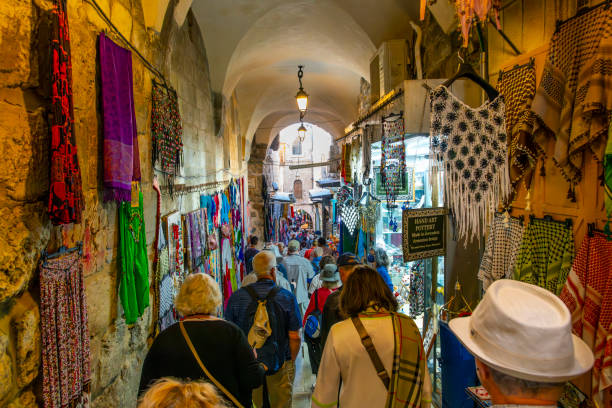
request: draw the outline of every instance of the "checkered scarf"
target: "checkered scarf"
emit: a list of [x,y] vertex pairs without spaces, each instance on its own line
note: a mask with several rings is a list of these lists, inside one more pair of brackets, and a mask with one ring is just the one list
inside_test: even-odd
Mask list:
[[582,338],[591,348],[595,355],[595,363],[592,372],[592,391],[594,396],[612,386],[612,274],[610,268],[612,264],[612,242],[605,239],[604,235],[596,232],[593,237],[586,236],[577,254],[567,281],[560,296],[572,314],[573,333]]
[[521,221],[515,218],[510,217],[506,219],[502,214],[496,214],[489,230],[485,248],[478,274],[478,278],[483,282],[483,288],[486,290],[490,284],[497,280],[505,278],[509,278],[512,274],[514,264],[524,231],[524,228]]
[[527,227],[523,236],[513,273],[514,279],[542,287],[558,295],[562,290],[569,272],[574,254],[574,244],[572,230],[560,222],[533,219]]
[[512,187],[512,194],[508,201],[512,201],[517,193],[520,182],[524,180],[526,188],[530,188],[532,172],[535,166],[538,153],[532,139],[534,116],[530,109],[536,88],[536,74],[534,64],[530,63],[500,73],[498,85],[498,90],[504,97],[506,109],[506,125],[508,137],[508,150],[510,179]]
[[[544,153],[548,143],[547,135],[555,138],[555,149],[553,160],[573,187],[582,177],[583,153],[587,148],[600,154],[600,143],[608,128],[609,119],[608,115],[612,107],[611,89],[612,85],[612,8],[600,7],[569,21],[562,25],[552,38],[541,82],[532,105],[532,110],[540,119],[535,134],[539,149]],[[570,188],[570,198],[574,198],[573,188]]]

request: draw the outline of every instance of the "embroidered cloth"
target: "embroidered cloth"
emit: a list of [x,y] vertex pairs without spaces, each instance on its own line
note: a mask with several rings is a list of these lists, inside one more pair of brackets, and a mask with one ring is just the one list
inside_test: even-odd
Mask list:
[[419,262],[410,268],[409,300],[409,309],[411,318],[415,318],[423,314],[425,305],[424,272],[424,262]]
[[500,279],[511,278],[515,260],[519,250],[524,231],[523,223],[518,219],[511,217],[506,217],[501,214],[496,214],[490,226],[485,247],[478,274],[478,278],[482,281],[485,290],[495,281]]
[[119,46],[112,41],[102,32],[99,37],[99,48],[103,128],[104,140],[103,144],[105,199],[122,202],[131,201],[131,181],[139,181],[141,177],[136,123],[134,106],[131,52]]
[[612,386],[612,241],[607,241],[603,234],[595,232],[592,237],[586,236],[576,256],[566,283],[560,296],[572,314],[573,333],[583,339],[591,348],[595,356],[595,363],[592,372],[592,390],[593,396],[599,395],[599,401],[603,400],[601,392]]
[[536,75],[534,63],[530,63],[501,73],[498,83],[498,90],[504,97],[506,112],[506,125],[508,140],[509,171],[512,188],[512,195],[508,201],[514,199],[518,191],[520,182],[524,180],[525,188],[529,190],[534,169],[538,154],[536,147],[532,139],[534,116],[530,109],[536,91]]
[[517,257],[513,272],[513,279],[536,285],[545,288],[551,292],[559,295],[565,283],[570,270],[574,254],[574,243],[572,230],[562,223],[537,219],[533,219],[526,228],[522,239],[519,253]]
[[72,88],[72,74],[69,31],[66,9],[66,0],[55,0],[53,6],[51,53],[52,53],[52,94],[50,180],[48,211],[50,219],[54,224],[80,223],[83,206],[83,202],[80,167],[78,163],[76,141],[74,133],[74,122]]
[[172,89],[168,89],[154,82],[152,89],[152,98],[151,129],[153,149],[153,165],[158,164],[158,168],[167,175],[174,176],[179,174],[183,149],[182,138],[182,128],[177,93]]
[[90,379],[90,355],[87,306],[83,281],[81,256],[77,251],[59,258],[48,260],[40,266],[40,304],[42,347],[42,366],[43,380],[42,399],[46,408],[59,408],[77,406],[88,406]]
[[383,134],[381,154],[381,175],[387,198],[387,206],[390,208],[394,207],[397,195],[404,185],[405,181],[405,171],[406,169],[405,162],[404,125],[403,116],[398,119],[393,121],[383,121]]
[[430,164],[433,175],[436,168],[443,169],[445,199],[456,221],[458,237],[467,243],[471,239],[483,236],[485,227],[492,220],[495,208],[509,196],[510,189],[506,143],[505,108],[503,96],[499,95],[492,101],[487,101],[477,108],[470,107],[453,95],[447,87],[441,85],[430,92],[431,115],[430,146],[432,157]]
[[[582,177],[583,152],[588,148],[601,155],[602,140],[608,129],[609,113],[612,108],[612,22],[612,8],[598,7],[563,24],[552,38],[541,82],[532,105],[533,110],[540,120],[535,136],[541,150],[545,152],[548,134],[555,137],[554,161],[572,186],[579,182]],[[570,187],[570,199],[574,195],[572,187]]]
[[603,179],[605,197],[604,198],[607,217],[608,221],[606,226],[606,230],[610,233],[610,220],[612,217],[612,122],[609,129],[607,145],[605,151],[604,162],[604,181]]
[[139,191],[138,207],[133,207],[131,202],[124,202],[120,204],[119,213],[119,255],[120,275],[119,296],[123,307],[125,320],[127,324],[135,323],[149,305],[149,274],[147,248],[143,210],[143,193]]

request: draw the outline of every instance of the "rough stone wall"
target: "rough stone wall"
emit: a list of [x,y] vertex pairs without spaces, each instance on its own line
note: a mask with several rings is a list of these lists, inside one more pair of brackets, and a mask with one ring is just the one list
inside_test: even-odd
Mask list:
[[[82,239],[84,247],[84,271],[91,341],[92,399],[94,407],[134,407],[142,362],[146,352],[151,323],[151,308],[130,328],[124,323],[118,295],[117,243],[117,204],[102,202],[102,146],[99,104],[99,80],[96,64],[97,34],[107,26],[90,4],[80,0],[67,0],[72,52],[75,128],[85,204],[82,224],[59,227],[52,226],[45,211],[49,179],[49,35],[51,2],[47,0],[13,0],[0,2],[0,195],[0,406],[17,407],[35,407],[40,401],[40,357],[41,349],[37,265],[43,248],[53,251],[63,244],[70,247]],[[120,30],[144,55],[164,72],[170,84],[178,90],[184,126],[185,160],[183,174],[190,178],[178,179],[177,183],[197,184],[223,178],[214,172],[228,154],[214,136],[213,116],[206,55],[199,28],[190,14],[181,28],[171,19],[172,7],[168,11],[161,35],[146,29],[140,0],[96,0]],[[144,198],[146,231],[151,264],[155,224],[156,196],[151,186],[153,175],[151,160],[150,115],[151,74],[134,55],[133,64],[134,91]],[[172,200],[167,196],[163,196],[162,213],[177,208],[184,212],[197,207],[197,193]],[[193,177],[208,174],[204,181]]]
[[248,235],[254,234],[263,239],[264,223],[264,203],[262,195],[262,191],[263,181],[265,176],[264,171],[264,161],[266,157],[267,148],[267,144],[254,144],[252,149],[248,166],[249,214]]

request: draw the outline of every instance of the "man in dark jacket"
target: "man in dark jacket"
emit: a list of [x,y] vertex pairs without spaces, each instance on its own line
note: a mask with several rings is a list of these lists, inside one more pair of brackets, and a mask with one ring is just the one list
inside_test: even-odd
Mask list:
[[252,262],[253,258],[259,251],[256,247],[258,243],[258,237],[254,235],[249,237],[249,244],[244,254],[246,267],[246,274],[250,274],[253,270]]
[[[323,349],[329,332],[332,326],[336,323],[346,319],[340,312],[340,295],[342,287],[330,295],[329,295],[325,303],[323,310],[321,328],[321,349]],[[347,252],[338,257],[337,265],[341,280],[344,283],[356,267],[361,264],[355,254],[349,253]]]

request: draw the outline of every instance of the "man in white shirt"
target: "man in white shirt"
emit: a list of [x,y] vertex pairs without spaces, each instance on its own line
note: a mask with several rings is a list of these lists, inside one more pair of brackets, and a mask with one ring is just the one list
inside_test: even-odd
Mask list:
[[302,314],[304,314],[307,308],[309,302],[308,289],[309,282],[315,275],[313,268],[310,262],[302,256],[299,255],[300,247],[300,243],[296,240],[291,240],[288,245],[288,254],[283,261],[283,265],[286,269],[289,282],[293,288],[293,292],[301,309]]

